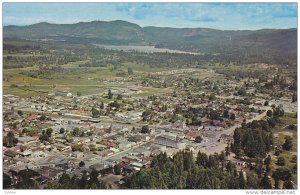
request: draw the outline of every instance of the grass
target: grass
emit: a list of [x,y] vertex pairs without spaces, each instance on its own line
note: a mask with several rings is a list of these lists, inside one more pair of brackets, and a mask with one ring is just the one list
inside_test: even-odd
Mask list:
[[147,87],[143,87],[139,89],[143,90],[141,91],[143,92],[133,95],[139,97],[144,97],[153,95],[160,96],[165,94],[168,93],[172,92],[174,90],[171,88],[157,88]]
[[297,132],[296,130],[288,129],[288,125],[293,124],[297,124],[297,119],[295,118],[295,114],[291,113],[285,113],[283,117],[279,120],[281,120],[280,124],[279,124],[273,129],[273,133],[278,135],[279,136],[274,138],[275,144],[281,145],[285,142],[285,138],[286,134],[292,134],[293,142],[293,147],[291,151],[293,152],[297,152]]
[[[281,123],[274,128],[273,132],[277,134],[278,136],[279,137],[274,137],[274,143],[277,145],[282,145],[285,141],[285,136],[287,136],[283,133],[286,132],[292,133],[293,143],[293,147],[291,151],[287,151],[283,150],[283,151],[278,157],[274,155],[272,158],[272,161],[270,166],[273,171],[277,169],[277,168],[284,167],[289,168],[287,169],[292,170],[295,163],[292,162],[292,159],[295,154],[297,154],[297,131],[288,129],[287,126],[291,124],[297,124],[297,119],[295,118],[295,114],[291,113],[285,113],[283,117],[281,119]],[[281,156],[285,158],[285,166],[280,166],[276,164],[277,160],[279,156]],[[297,174],[293,173],[292,175],[292,179],[296,184],[297,182]]]
[[[103,83],[102,80],[112,81],[124,79],[125,78],[116,76],[117,72],[127,72],[127,68],[130,67],[135,71],[141,71],[135,74],[135,76],[141,76],[147,72],[153,72],[171,70],[168,68],[152,68],[148,66],[135,63],[124,63],[124,65],[116,70],[111,71],[111,67],[80,67],[78,66],[86,61],[80,61],[76,62],[71,62],[61,66],[68,72],[66,73],[56,72],[52,79],[40,78],[34,78],[20,73],[23,72],[35,71],[39,69],[37,66],[22,68],[8,69],[4,69],[4,94],[12,94],[24,97],[39,95],[44,95],[48,93],[60,90],[61,91],[69,91],[73,94],[80,92],[85,95],[100,93],[108,88],[115,87],[122,87],[130,85],[134,85],[137,83],[128,83],[124,82],[123,84],[117,83]],[[143,92],[135,96],[160,95],[171,91],[170,89],[148,88],[142,88]],[[98,85],[96,86],[87,86],[83,87],[79,86],[58,86],[61,85]],[[13,84],[18,85],[18,88],[10,87]],[[45,85],[43,86],[35,86],[37,85]],[[54,89],[53,86],[57,86]]]

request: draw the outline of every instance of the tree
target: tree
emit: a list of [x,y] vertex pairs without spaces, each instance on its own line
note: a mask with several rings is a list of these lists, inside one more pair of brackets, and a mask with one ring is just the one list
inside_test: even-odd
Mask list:
[[236,118],[234,113],[232,113],[230,117],[230,119],[234,121],[235,119]]
[[225,148],[225,154],[227,158],[230,154],[230,146],[228,144]]
[[297,92],[295,92],[294,94],[293,92],[292,99],[292,103],[296,102],[297,100]]
[[108,99],[112,99],[113,95],[110,89],[108,91]]
[[18,113],[17,111],[18,115],[22,116],[23,115],[23,111],[19,110],[18,109]]
[[122,95],[120,94],[118,94],[117,97],[118,100],[121,100],[122,99]]
[[236,166],[232,161],[228,161],[225,168],[226,168],[227,172],[232,173],[236,170]]
[[39,121],[44,121],[46,119],[45,115],[42,114],[39,119],[41,120]]
[[31,130],[27,131],[26,135],[31,136],[38,134],[37,133],[36,129],[32,129],[34,128],[30,129]]
[[246,182],[242,171],[241,173],[240,171],[239,176],[239,188],[241,189],[245,189],[246,185]]
[[53,130],[52,128],[48,128],[46,131],[46,134],[50,137],[51,137]]
[[294,188],[293,184],[291,180],[286,180],[285,182],[284,180],[283,189],[294,189]]
[[285,136],[285,142],[282,146],[283,149],[289,151],[292,149],[293,145],[292,141],[292,137],[290,136]]
[[226,108],[223,113],[223,117],[225,118],[229,118],[229,112]]
[[130,66],[128,69],[128,74],[131,75],[133,74],[133,70]]
[[291,180],[292,176],[291,171],[286,168],[279,168],[277,169],[273,172],[272,177],[274,178],[275,182],[275,189],[278,189],[279,187],[279,180],[281,180],[286,181]]
[[100,111],[98,110],[94,107],[93,107],[91,111],[92,113],[92,117],[94,117],[94,118],[99,116],[100,115]]
[[62,186],[62,189],[72,189],[72,184],[70,176],[66,173],[63,173],[59,180],[59,184],[63,185]]
[[65,133],[65,129],[64,128],[60,128],[59,134],[60,132],[60,134],[64,134]]
[[268,110],[266,114],[267,114],[268,117],[272,117],[273,113],[271,110]]
[[39,139],[41,142],[48,141],[49,141],[49,135],[44,131],[46,130],[43,130],[41,136],[40,134]]
[[209,96],[209,100],[212,101],[216,100],[216,97],[214,93],[211,93]]
[[246,96],[247,94],[246,89],[243,87],[239,89],[237,93],[239,96]]
[[98,189],[100,187],[100,183],[98,179],[99,174],[96,170],[92,170],[91,174],[90,175],[90,180],[88,181],[88,185],[90,189]]
[[261,181],[261,185],[263,188],[264,189],[272,189],[272,185],[270,176],[266,173],[265,172],[264,176]]
[[84,161],[80,161],[79,163],[79,167],[84,167],[85,165]]
[[203,139],[201,136],[197,136],[195,139],[196,144],[197,143],[201,143]]
[[121,169],[120,165],[116,164],[114,167],[114,171],[115,175],[120,175],[121,173]]
[[12,183],[12,181],[9,175],[8,175],[4,173],[3,174],[3,189],[9,189]]
[[207,167],[208,165],[208,157],[206,153],[203,153],[199,151],[197,155],[197,164],[200,166]]
[[46,187],[45,185],[44,189],[64,189],[66,188],[63,188],[61,184],[60,183],[55,181],[50,181],[52,182],[47,182]]
[[271,161],[271,156],[269,154],[266,159],[265,157],[264,165],[265,164],[266,165],[270,165]]
[[103,100],[100,105],[100,109],[104,109],[104,105]]
[[141,133],[145,134],[149,134],[150,132],[150,130],[147,124],[146,126],[142,126]]
[[285,164],[285,158],[281,156],[279,157],[278,157],[277,161],[277,165],[282,166],[286,165]]
[[79,136],[80,131],[78,127],[74,128],[72,133],[74,137],[75,136]]
[[6,147],[11,147],[15,146],[18,142],[18,141],[17,137],[16,139],[13,132],[11,131],[9,132],[8,132],[7,136],[4,136],[3,141],[3,145]]

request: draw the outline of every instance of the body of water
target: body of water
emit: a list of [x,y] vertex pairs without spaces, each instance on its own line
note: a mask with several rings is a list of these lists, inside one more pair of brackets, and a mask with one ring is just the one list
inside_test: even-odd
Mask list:
[[106,49],[110,49],[114,50],[130,52],[131,51],[135,51],[149,53],[157,53],[155,52],[162,53],[180,53],[185,54],[202,55],[199,53],[189,52],[177,50],[173,50],[164,48],[156,48],[153,46],[141,46],[123,45],[111,45],[95,44],[95,45]]

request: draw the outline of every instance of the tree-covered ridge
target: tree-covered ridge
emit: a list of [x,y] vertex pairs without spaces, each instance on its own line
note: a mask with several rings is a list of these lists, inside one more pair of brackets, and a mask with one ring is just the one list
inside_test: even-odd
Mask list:
[[283,57],[283,58],[296,60],[297,48],[297,29],[266,29],[253,31],[245,30],[236,31],[201,28],[174,28],[152,27],[141,27],[136,24],[118,20],[109,22],[100,21],[84,22],[73,24],[56,24],[42,23],[26,26],[5,26],[3,30],[4,39],[10,38],[27,39],[39,39],[57,41],[62,41],[70,43],[93,43],[123,45],[133,44],[144,45],[154,45],[157,47],[181,50],[216,55],[220,55],[225,57],[229,60],[237,57],[241,60],[236,59],[237,63],[253,59],[264,59],[265,63],[270,63],[270,61],[277,61]]

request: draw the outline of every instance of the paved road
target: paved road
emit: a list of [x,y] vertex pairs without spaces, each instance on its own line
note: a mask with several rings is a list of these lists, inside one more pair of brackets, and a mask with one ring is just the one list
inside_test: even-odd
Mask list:
[[[202,143],[198,146],[202,147],[213,146],[204,150],[206,151],[203,151],[208,154],[212,154],[216,152],[219,153],[224,150],[227,145],[223,143],[218,141],[221,135],[224,134],[229,135],[233,135],[235,129],[241,127],[241,124],[237,124],[235,125],[217,133],[214,138],[213,138],[208,142]],[[253,118],[246,121],[246,123],[249,123],[255,120],[257,120],[257,121],[262,119],[266,116],[267,110],[270,110],[271,110],[271,107],[264,107],[266,110],[266,111],[260,114]]]

